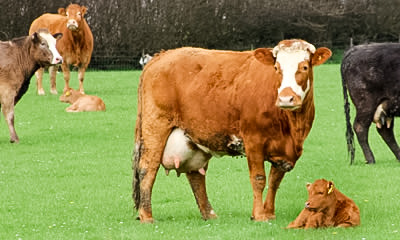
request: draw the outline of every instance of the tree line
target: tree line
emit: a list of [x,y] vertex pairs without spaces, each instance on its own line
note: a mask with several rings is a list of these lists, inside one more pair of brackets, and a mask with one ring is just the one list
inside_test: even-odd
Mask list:
[[[127,64],[135,68],[139,67],[138,60],[143,52],[153,54],[163,49],[169,49],[185,46],[192,46],[216,49],[246,50],[260,47],[273,46],[282,39],[295,38],[304,39],[318,46],[325,46],[337,49],[344,49],[349,47],[351,37],[355,44],[368,42],[399,41],[400,27],[400,11],[396,8],[400,5],[400,0],[307,0],[301,1],[283,0],[123,0],[78,0],[74,2],[88,7],[86,19],[93,32],[95,43],[91,66],[104,69]],[[71,0],[24,0],[14,1],[0,0],[0,40],[6,40],[27,34],[31,22],[43,13],[56,13],[59,7],[67,7]]]

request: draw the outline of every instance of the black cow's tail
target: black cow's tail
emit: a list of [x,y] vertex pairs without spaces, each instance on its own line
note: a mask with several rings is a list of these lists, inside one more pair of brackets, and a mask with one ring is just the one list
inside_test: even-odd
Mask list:
[[343,89],[344,105],[344,109],[346,124],[346,136],[348,153],[350,154],[350,164],[353,164],[355,155],[354,137],[354,133],[352,127],[350,116],[350,106],[348,98],[348,91],[345,79],[345,72],[344,74],[345,68],[345,58],[344,58],[341,66],[342,84]]
[[135,131],[135,145],[132,157],[133,182],[132,183],[133,192],[132,197],[135,205],[135,209],[138,210],[140,205],[140,201],[141,197],[140,192],[140,184],[142,179],[141,172],[139,164],[141,159],[144,148],[142,137],[142,106],[141,108],[142,96],[142,75],[140,81],[138,88],[138,96],[137,111],[137,115]]

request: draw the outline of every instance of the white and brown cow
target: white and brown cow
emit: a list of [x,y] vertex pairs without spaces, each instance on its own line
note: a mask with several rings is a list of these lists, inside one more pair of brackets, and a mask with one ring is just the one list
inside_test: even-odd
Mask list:
[[[302,153],[304,141],[310,130],[314,119],[313,74],[313,66],[323,64],[331,55],[331,51],[324,47],[316,49],[312,44],[302,40],[283,40],[274,49],[264,48],[243,52],[209,50],[189,47],[163,52],[153,58],[145,67],[141,76],[138,94],[138,109],[136,125],[136,143],[133,158],[133,197],[141,222],[153,222],[151,199],[153,185],[160,165],[168,165],[166,169],[175,167],[165,157],[173,156],[179,159],[171,161],[179,163],[176,168],[178,172],[185,172],[191,186],[203,219],[215,219],[216,215],[208,200],[206,190],[205,177],[208,161],[212,156],[231,155],[246,155],[250,174],[250,179],[253,190],[253,203],[252,220],[265,221],[275,218],[275,198],[276,192],[286,172],[291,170]],[[262,198],[266,184],[265,161],[269,161],[272,165],[269,176],[269,185],[265,203]],[[191,167],[179,169],[181,161]],[[182,132],[177,137],[172,135],[177,129]],[[179,150],[168,150],[171,143]]]
[[14,106],[27,91],[30,83],[30,79],[38,68],[56,64],[62,63],[62,58],[56,49],[56,40],[62,37],[61,33],[51,35],[47,29],[39,29],[38,31],[33,33],[29,36],[18,38],[8,41],[0,42],[0,100],[2,111],[7,122],[10,134],[10,142],[20,142],[14,127]]
[[[58,14],[52,14],[46,13],[34,20],[31,25],[29,31],[30,34],[40,28],[47,28],[51,33],[62,32],[64,37],[61,40],[57,42],[57,48],[64,60],[62,67],[65,83],[64,92],[70,88],[69,82],[70,80],[70,66],[72,65],[78,68],[79,92],[84,93],[84,88],[83,83],[86,70],[90,62],[93,49],[93,36],[89,26],[84,17],[87,11],[87,7],[76,4],[71,4],[66,8],[58,8]],[[42,68],[36,73],[37,81],[37,91],[39,95],[44,95],[45,93],[42,84],[43,70]],[[53,94],[57,94],[56,83],[56,68],[50,68],[49,70],[50,74],[51,92]]]

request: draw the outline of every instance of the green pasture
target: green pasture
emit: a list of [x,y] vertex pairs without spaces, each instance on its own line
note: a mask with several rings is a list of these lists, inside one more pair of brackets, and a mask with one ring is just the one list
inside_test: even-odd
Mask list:
[[[375,166],[366,165],[357,142],[355,165],[349,165],[344,134],[345,125],[339,64],[326,64],[315,69],[315,90],[316,118],[311,132],[304,146],[304,153],[293,170],[286,175],[278,192],[276,204],[276,220],[268,222],[254,222],[250,220],[252,208],[252,192],[245,158],[212,158],[207,174],[207,185],[210,201],[220,218],[206,222],[202,220],[189,185],[184,175],[178,178],[174,171],[167,177],[161,168],[153,190],[152,206],[155,224],[140,224],[133,209],[131,183],[132,179],[131,160],[135,126],[137,88],[140,71],[87,72],[85,83],[86,93],[100,96],[106,104],[107,112],[83,113],[67,113],[63,110],[69,105],[58,101],[58,97],[48,94],[48,75],[44,76],[47,96],[37,96],[34,78],[28,92],[16,107],[15,124],[20,140],[20,144],[10,144],[8,131],[3,115],[0,121],[0,239],[191,239],[400,239],[400,164],[371,126],[370,142],[377,161]],[[361,212],[361,226],[349,229],[285,230],[288,223],[294,220],[304,205],[307,195],[305,184],[319,178],[333,180],[338,188],[357,203]],[[73,87],[77,87],[77,73],[73,72],[71,80]],[[58,90],[62,92],[63,82],[61,73],[58,77]],[[268,172],[270,164],[265,163]],[[400,131],[396,128],[398,139]]]

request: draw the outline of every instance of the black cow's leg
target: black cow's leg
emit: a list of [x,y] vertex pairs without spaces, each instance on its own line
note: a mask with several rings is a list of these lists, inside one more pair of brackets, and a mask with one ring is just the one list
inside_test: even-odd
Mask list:
[[216,218],[217,216],[208,200],[207,192],[206,191],[205,176],[201,174],[198,172],[189,172],[191,173],[186,173],[186,175],[188,179],[194,195],[198,206],[201,213],[202,217],[204,220]]
[[389,147],[399,161],[400,161],[400,149],[398,145],[393,132],[394,126],[394,119],[393,119],[390,127],[388,129],[386,125],[385,125],[380,128],[377,128],[377,130],[380,135]]
[[369,126],[371,125],[371,121],[372,117],[370,118],[365,117],[365,116],[358,113],[357,114],[355,118],[353,128],[356,133],[358,141],[363,151],[366,161],[367,164],[373,164],[375,163],[375,159],[369,145],[368,140],[368,136]]

